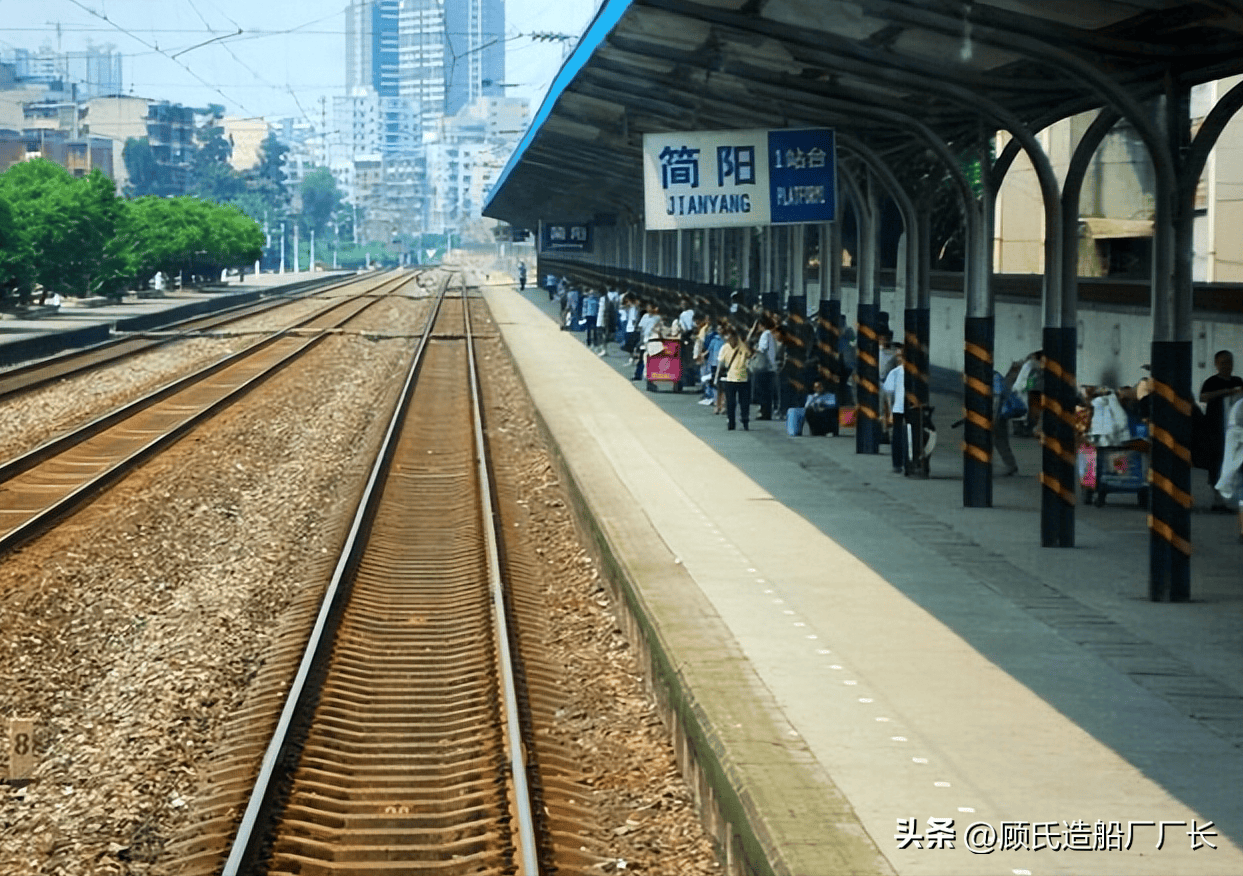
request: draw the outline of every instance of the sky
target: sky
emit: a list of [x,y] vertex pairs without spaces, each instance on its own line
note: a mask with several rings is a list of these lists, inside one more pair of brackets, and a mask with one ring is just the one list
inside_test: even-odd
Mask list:
[[[122,54],[125,93],[195,106],[224,105],[228,115],[269,118],[304,117],[318,126],[331,108],[330,97],[344,93],[344,10],[348,0],[108,0],[0,0],[0,50],[50,48],[68,51],[110,44]],[[531,33],[563,33],[579,37],[595,13],[597,0],[506,0],[507,94],[530,99],[533,113],[562,62],[564,43],[532,40]]]

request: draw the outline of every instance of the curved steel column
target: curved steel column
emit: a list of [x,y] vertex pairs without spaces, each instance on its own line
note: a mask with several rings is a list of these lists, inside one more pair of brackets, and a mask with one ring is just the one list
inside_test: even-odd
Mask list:
[[856,413],[856,454],[878,454],[880,444],[878,365],[878,307],[876,296],[877,209],[874,188],[866,181],[861,183],[839,162],[839,178],[846,183],[857,218],[858,242],[857,286],[858,290],[857,320]]
[[904,342],[906,410],[906,420],[911,426],[911,449],[909,455],[913,461],[908,473],[918,477],[930,477],[930,461],[925,454],[925,416],[929,415],[930,391],[929,381],[930,363],[930,304],[931,226],[929,212],[921,208],[913,214],[913,230],[907,234],[914,239],[908,242],[907,285],[906,304],[904,316]]
[[982,159],[981,170],[985,191],[977,206],[977,218],[968,240],[965,269],[966,307],[964,326],[964,388],[963,501],[965,507],[992,507],[993,386],[995,322],[991,284],[994,223],[995,189],[987,159]]
[[841,286],[841,232],[839,220],[824,224],[822,231],[821,266],[821,289],[817,323],[818,370],[821,379],[841,398],[845,389],[840,382],[842,371],[840,356],[840,341],[842,325]]
[[929,313],[930,293],[926,285],[931,244],[926,240],[928,229],[914,203],[889,166],[872,150],[849,135],[838,134],[839,143],[855,154],[880,178],[902,215],[905,231],[905,294],[903,323],[905,420],[912,427],[908,456],[914,462],[907,466],[907,473],[922,477],[928,477],[928,462],[924,455],[923,416],[929,397],[928,385],[930,318]]
[[1077,490],[1077,444],[1074,427],[1074,414],[1077,404],[1077,304],[1079,203],[1084,178],[1099,145],[1120,117],[1116,110],[1103,109],[1076,145],[1063,185],[1061,225],[1059,236],[1062,249],[1061,300],[1048,297],[1044,303],[1044,321],[1042,348],[1045,356],[1041,416],[1042,469],[1041,474],[1041,545],[1054,547],[1073,547],[1075,543],[1075,510]]
[[[1180,172],[1178,185],[1171,193],[1158,192],[1154,225],[1152,379],[1151,455],[1149,477],[1149,596],[1152,601],[1184,602],[1190,599],[1191,510],[1192,368],[1191,316],[1192,306],[1191,264],[1193,241],[1193,196],[1182,198],[1180,189],[1190,186],[1193,190],[1198,178],[1189,180]],[[1163,105],[1169,149],[1174,156],[1184,156],[1190,149],[1190,92],[1179,83],[1169,79]],[[1162,296],[1162,279],[1169,281]]]

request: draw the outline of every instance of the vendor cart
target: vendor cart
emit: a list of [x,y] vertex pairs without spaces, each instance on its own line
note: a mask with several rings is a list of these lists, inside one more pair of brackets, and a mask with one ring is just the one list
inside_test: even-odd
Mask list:
[[650,387],[658,381],[670,381],[676,387],[680,382],[682,375],[680,343],[677,339],[654,339],[647,341],[647,357],[645,365],[645,375]]
[[1109,493],[1132,493],[1136,495],[1138,505],[1142,508],[1148,507],[1148,487],[1149,443],[1146,439],[1136,439],[1117,446],[1098,446],[1086,443],[1079,447],[1077,458],[1078,477],[1083,493],[1083,503],[1102,507]]

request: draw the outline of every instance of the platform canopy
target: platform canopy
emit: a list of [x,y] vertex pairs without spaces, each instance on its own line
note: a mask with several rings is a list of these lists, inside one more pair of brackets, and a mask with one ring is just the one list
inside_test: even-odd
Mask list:
[[527,228],[546,218],[583,220],[606,214],[626,223],[643,217],[642,136],[646,133],[760,128],[827,127],[884,157],[894,167],[926,158],[930,136],[962,151],[998,130],[1020,126],[1035,132],[1062,118],[1105,105],[1126,112],[1150,112],[1152,98],[1243,71],[1243,1],[1223,0],[1196,2],[1092,0],[853,0],[606,0],[563,68],[489,197],[484,214]]

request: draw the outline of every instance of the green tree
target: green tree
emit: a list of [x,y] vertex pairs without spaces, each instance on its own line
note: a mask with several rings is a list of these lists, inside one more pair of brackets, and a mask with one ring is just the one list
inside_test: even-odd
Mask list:
[[191,168],[189,192],[203,199],[223,203],[238,197],[245,189],[245,184],[240,174],[229,164],[232,154],[232,144],[224,137],[224,130],[220,123],[223,107],[212,105],[207,110],[207,121],[196,130],[197,147]]
[[[242,173],[246,190],[230,201],[249,216],[256,220],[267,233],[278,240],[282,223],[288,221],[290,202],[285,173],[283,169],[288,147],[281,143],[274,133],[270,133],[260,145],[258,164]],[[275,267],[279,245],[278,241],[266,255],[267,267]]]
[[0,198],[0,301],[16,297],[24,284],[22,278],[28,273],[29,259],[24,256],[24,247],[14,219],[14,213],[7,200]]
[[195,135],[198,145],[196,160],[211,163],[227,163],[232,156],[232,144],[224,137],[224,130],[220,123],[225,109],[221,106],[212,104],[203,113],[206,117],[205,122],[196,130]]
[[287,176],[284,171],[285,157],[289,151],[288,147],[281,142],[274,132],[270,132],[261,144],[259,152],[259,161],[254,169],[255,177],[283,191]]
[[12,211],[22,267],[10,276],[10,283],[21,301],[29,300],[35,284],[43,286],[43,295],[53,290],[69,295],[115,294],[125,267],[114,240],[123,209],[113,182],[96,169],[87,177],[77,180],[59,166],[42,159],[16,164],[0,177],[0,200],[6,200]]
[[329,170],[321,167],[316,168],[305,175],[301,185],[302,205],[302,215],[305,227],[321,235],[327,226],[332,216],[341,203],[342,198],[335,179]]
[[215,281],[223,269],[249,265],[261,256],[264,236],[257,223],[234,206],[212,203],[190,196],[172,198],[146,197],[129,201],[126,219],[119,235],[133,281],[142,287],[158,270],[170,276],[183,274],[192,282],[198,280]]
[[126,139],[122,155],[128,178],[127,192],[131,195],[138,196],[157,193],[161,183],[159,166],[147,137]]

